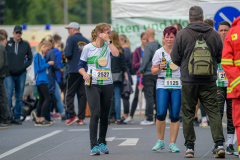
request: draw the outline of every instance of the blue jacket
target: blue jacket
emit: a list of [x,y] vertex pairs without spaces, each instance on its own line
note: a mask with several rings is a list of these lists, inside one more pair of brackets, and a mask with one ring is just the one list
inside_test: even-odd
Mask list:
[[36,86],[38,86],[42,84],[47,84],[49,83],[46,71],[47,68],[51,66],[47,63],[46,62],[45,58],[44,57],[42,58],[41,54],[37,53],[34,56],[34,70],[36,82]]
[[48,85],[49,93],[52,94],[55,92],[55,88],[56,72],[58,70],[60,70],[60,68],[57,63],[56,61],[56,57],[55,54],[54,49],[50,49],[46,54],[45,56],[46,62],[53,61],[54,61],[54,65],[49,67],[47,76],[48,76],[49,83]]
[[[57,63],[60,68],[63,68],[62,59],[62,55],[61,50],[60,52],[57,48],[53,48],[53,49],[55,53]],[[61,82],[61,71],[56,71],[56,78],[59,83]]]
[[78,73],[78,65],[82,51],[84,46],[90,42],[84,37],[83,37],[81,33],[77,33],[71,36],[67,39],[67,42],[65,50],[65,56],[68,60],[67,65],[66,63],[66,68],[67,74],[72,73]]

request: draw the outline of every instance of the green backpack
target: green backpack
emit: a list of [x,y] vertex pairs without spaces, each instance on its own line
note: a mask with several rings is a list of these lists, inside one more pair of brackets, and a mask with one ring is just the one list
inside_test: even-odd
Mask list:
[[196,39],[194,33],[191,29],[187,28],[185,29],[192,35],[195,40],[195,45],[191,54],[188,64],[188,68],[190,77],[203,78],[208,78],[212,76],[213,76],[213,64],[212,55],[210,51],[206,42],[206,40],[210,34],[212,30],[212,29],[205,33],[204,37],[202,33],[199,33]]

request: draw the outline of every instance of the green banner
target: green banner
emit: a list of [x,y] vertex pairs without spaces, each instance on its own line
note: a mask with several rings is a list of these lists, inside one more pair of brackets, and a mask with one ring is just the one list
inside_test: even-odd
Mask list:
[[153,28],[155,31],[155,39],[162,45],[162,41],[163,31],[166,27],[171,26],[175,23],[179,23],[184,27],[182,28],[186,27],[189,23],[188,16],[176,16],[172,17],[168,16],[170,17],[147,17],[127,18],[116,18],[112,20],[112,29],[118,32],[118,34],[124,34],[129,38],[131,46],[131,51],[133,52],[136,48],[140,46],[141,44],[140,36],[142,32],[145,32],[147,28]]

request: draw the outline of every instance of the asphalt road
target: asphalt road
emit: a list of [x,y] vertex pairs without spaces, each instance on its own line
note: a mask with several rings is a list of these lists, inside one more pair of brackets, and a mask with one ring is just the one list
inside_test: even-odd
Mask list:
[[[88,128],[89,118],[86,118],[86,125],[80,126],[75,124],[71,126],[67,126],[59,120],[55,120],[55,125],[48,127],[35,127],[33,122],[28,121],[23,123],[22,125],[11,125],[8,129],[0,130],[0,159],[7,160],[89,160],[93,159],[104,160],[169,160],[179,160],[184,159],[185,150],[183,133],[182,131],[182,127],[180,127],[177,143],[180,149],[180,153],[169,153],[168,147],[169,143],[169,125],[168,123],[165,136],[166,147],[167,148],[159,152],[154,152],[151,150],[157,140],[156,128],[155,125],[147,126],[138,125],[143,118],[143,116],[137,116],[134,124],[120,125],[113,124],[109,125],[107,136],[108,142],[107,146],[110,152],[110,155],[91,156],[89,155],[90,151],[89,132]],[[213,146],[213,142],[209,127],[203,128],[199,127],[195,127],[195,130],[197,138],[195,146],[195,159],[214,159],[211,150]],[[233,155],[226,155],[226,159],[238,159],[238,157]],[[226,127],[224,127],[224,134],[226,138]],[[237,150],[237,144],[233,147]]]

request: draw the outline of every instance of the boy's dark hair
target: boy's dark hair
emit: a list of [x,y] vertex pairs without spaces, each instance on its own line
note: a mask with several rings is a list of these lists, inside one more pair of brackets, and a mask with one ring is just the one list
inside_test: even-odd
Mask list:
[[56,34],[56,35],[53,36],[53,41],[56,43],[63,38],[60,37],[62,36],[60,36]]

